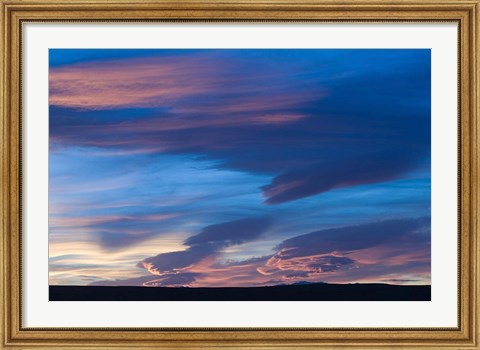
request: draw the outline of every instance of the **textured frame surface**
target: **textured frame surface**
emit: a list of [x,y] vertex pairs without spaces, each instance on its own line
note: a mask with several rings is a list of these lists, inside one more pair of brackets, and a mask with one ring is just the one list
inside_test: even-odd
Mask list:
[[[0,349],[106,348],[110,349],[131,348],[193,349],[208,348],[264,349],[281,348],[351,348],[362,347],[371,349],[412,348],[480,349],[479,300],[479,272],[480,254],[478,225],[480,216],[479,205],[479,105],[478,54],[480,0],[423,0],[388,1],[367,0],[340,2],[333,0],[281,0],[265,1],[235,0],[231,2],[218,2],[207,0],[168,2],[157,0],[131,0],[127,3],[116,0],[13,0],[0,0],[1,4],[1,104],[1,216],[1,231],[0,250],[2,258],[0,296],[1,313]],[[21,97],[22,24],[40,21],[98,22],[195,21],[256,21],[381,22],[456,22],[459,29],[458,43],[459,125],[459,204],[459,310],[458,328],[412,328],[408,329],[378,328],[276,328],[148,328],[26,328],[22,326],[21,259],[22,180]]]

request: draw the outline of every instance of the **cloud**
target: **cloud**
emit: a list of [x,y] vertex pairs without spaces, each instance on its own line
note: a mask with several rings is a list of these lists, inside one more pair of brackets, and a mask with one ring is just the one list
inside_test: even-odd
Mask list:
[[[308,256],[314,254],[325,254],[333,252],[339,252],[346,253],[379,245],[388,241],[395,240],[402,236],[411,235],[425,227],[429,227],[431,218],[427,218],[397,219],[374,222],[357,225],[322,230],[291,238],[282,242],[277,248],[282,258],[290,258]],[[425,235],[424,240],[429,239],[429,235]]]
[[126,279],[106,280],[96,281],[88,285],[95,286],[136,286],[159,287],[183,287],[188,285],[195,281],[195,277],[200,274],[194,273],[177,273],[175,274],[167,274],[160,276],[154,276],[150,275]]
[[[195,56],[178,60],[168,57],[161,60],[154,58],[139,58],[127,60],[115,60],[102,62],[82,63],[51,69],[49,77],[50,83],[50,105],[87,109],[98,109],[121,108],[131,106],[144,107],[165,105],[179,99],[186,94],[194,94],[199,92],[210,85],[208,75],[212,74],[213,66],[203,64],[204,58]],[[195,79],[187,81],[187,77],[194,75]],[[197,73],[196,69],[200,69]]]
[[164,253],[143,260],[138,266],[147,269],[150,273],[159,275],[173,272],[177,272],[185,269],[216,253],[217,249],[216,245],[208,245],[200,246],[190,247],[183,251],[179,251]]
[[383,280],[383,282],[390,283],[408,283],[417,282],[420,280],[416,279],[385,279],[387,280]]
[[[156,127],[162,130],[168,130],[217,125],[260,124],[271,124],[288,122],[303,118],[301,114],[269,113],[273,110],[284,110],[320,96],[322,92],[317,89],[314,93],[305,89],[294,91],[286,97],[285,92],[288,82],[285,78],[285,74],[290,75],[297,64],[277,62],[284,69],[279,73],[276,68],[263,64],[251,66],[250,62],[238,58],[230,54],[228,50],[206,50],[173,56],[152,55],[148,57],[93,61],[52,68],[49,75],[50,87],[50,106],[88,110],[103,110],[125,108],[167,108],[177,116]],[[203,118],[188,118],[201,113]],[[268,87],[268,82],[276,82]],[[239,113],[244,118],[236,118]],[[276,101],[274,108],[271,101]]]
[[110,215],[66,216],[60,217],[51,215],[49,221],[49,227],[52,232],[62,232],[66,230],[70,231],[95,232],[101,247],[108,250],[119,249],[139,243],[155,236],[163,231],[159,229],[159,225],[179,217],[180,213],[155,213],[153,214],[121,215]]
[[51,140],[56,145],[84,146],[108,148],[121,153],[147,153],[193,154],[216,161],[218,167],[268,175],[273,180],[260,188],[267,204],[277,205],[341,188],[388,181],[406,176],[410,172],[430,162],[430,54],[427,50],[204,50],[174,55],[129,59],[98,61],[63,66],[51,70],[50,122]]
[[174,274],[169,274],[163,275],[159,278],[151,280],[143,284],[144,286],[159,287],[157,286],[164,287],[168,286],[171,287],[180,287],[187,286],[196,280],[196,276],[200,274],[194,273],[178,273]]
[[353,268],[361,264],[381,264],[388,265],[410,263],[416,261],[429,261],[429,236],[430,218],[413,218],[411,219],[400,219],[383,221],[323,230],[313,232],[286,240],[276,247],[276,252],[264,265],[259,267],[258,271],[265,275],[270,275],[279,271],[297,271],[311,274],[335,272],[345,268]]
[[[293,272],[295,273],[288,274],[284,276],[283,275],[283,280],[295,279],[302,278],[306,278],[310,277],[310,274],[307,272]],[[282,280],[278,280],[276,282],[278,283],[279,281],[283,281]]]
[[[362,242],[358,244],[351,225],[330,233],[323,228],[402,215],[428,215],[430,162],[430,51],[423,50],[143,50],[140,58],[130,58],[126,49],[119,59],[106,59],[51,67],[50,150],[56,161],[51,166],[52,220],[51,243],[57,253],[87,251],[98,257],[107,271],[91,275],[109,278],[130,277],[138,273],[135,264],[146,257],[154,274],[151,281],[162,279],[169,274],[196,273],[189,285],[251,285],[269,280],[316,280],[341,281],[375,279],[422,280],[429,278],[429,254],[428,225],[410,234],[393,233],[391,239],[357,230]],[[201,229],[204,224],[268,213],[279,218],[272,229],[248,222],[214,225]],[[321,238],[308,244],[305,237],[268,251],[282,239],[313,231]],[[177,218],[152,218],[151,210],[161,210],[158,214],[183,213]],[[391,183],[323,194],[333,190],[387,181]],[[261,255],[265,257],[221,264],[224,258],[241,259]],[[259,231],[271,233],[260,241],[255,240]],[[193,228],[199,234],[184,241]],[[421,188],[411,179],[423,177]],[[118,259],[126,250],[130,252],[129,258]],[[398,226],[408,231],[406,224],[400,219]]]
[[178,272],[192,267],[196,264],[207,258],[215,255],[225,248],[230,246],[237,245],[256,239],[270,226],[271,219],[264,217],[258,218],[248,218],[207,226],[197,235],[187,238],[183,244],[190,246],[185,250],[159,254],[159,255],[145,259],[139,263],[139,266],[146,268],[150,273],[160,275]]
[[247,218],[224,223],[207,226],[197,235],[187,238],[184,243],[190,246],[201,246],[205,245],[228,246],[241,244],[255,239],[269,227],[271,223],[271,219],[264,217],[259,218]]
[[185,244],[191,245],[187,250],[162,254],[144,260],[139,264],[154,274],[164,275],[189,272],[198,273],[195,282],[195,286],[216,285],[240,285],[246,281],[256,281],[260,285],[275,276],[275,280],[286,282],[297,281],[301,279],[311,281],[326,280],[336,277],[339,282],[351,281],[356,278],[365,279],[378,274],[375,278],[390,276],[402,269],[413,274],[416,270],[422,277],[426,273],[425,268],[429,263],[429,237],[430,217],[394,219],[317,231],[285,240],[277,246],[273,255],[219,264],[215,262],[216,256],[221,249],[237,244],[241,244],[256,238],[268,227],[269,222],[266,218],[244,219],[206,227],[201,233],[185,240]]
[[266,198],[265,202],[268,204],[277,204],[302,198],[329,191],[333,189],[387,181],[397,178],[398,176],[407,172],[421,161],[410,154],[407,155],[403,153],[398,154],[369,154],[368,157],[362,156],[353,159],[343,160],[332,160],[313,165],[307,168],[285,173],[279,176],[275,177],[271,184],[262,187],[263,193]]
[[[371,282],[384,282],[398,284],[428,284],[430,280],[430,217],[385,220],[316,231],[285,240],[276,247],[273,255],[246,259],[239,261],[231,261],[221,264],[217,261],[217,255],[224,247],[258,237],[266,228],[266,224],[260,219],[248,219],[240,220],[240,226],[257,229],[256,235],[242,235],[235,241],[230,238],[235,234],[227,229],[236,221],[206,227],[198,236],[197,242],[185,250],[162,254],[142,261],[138,266],[147,268],[152,274],[140,280],[107,281],[107,285],[117,285],[121,283],[139,285],[209,287],[237,287],[294,283],[299,281],[336,283]],[[145,266],[147,260],[152,266]],[[191,242],[193,236],[185,240]],[[102,280],[95,285],[103,285]]]
[[151,274],[146,276],[143,276],[125,279],[106,280],[102,280],[91,283],[88,285],[95,286],[143,286],[145,282],[146,283],[147,283],[153,279]]
[[139,222],[158,222],[177,217],[181,214],[175,213],[170,213],[166,214],[152,214],[130,215],[112,215],[96,216],[52,217],[49,222],[50,226],[58,228],[65,227],[96,227],[99,225],[105,225],[102,227],[111,226],[115,226],[118,224],[133,223],[136,227]]
[[342,257],[334,256],[326,255],[328,256],[319,256],[307,257],[303,259],[300,258],[287,260],[285,265],[283,264],[282,268],[285,269],[297,270],[299,266],[303,271],[316,273],[333,272],[344,266],[354,264],[353,260],[346,257]]
[[220,264],[216,264],[215,267],[221,268],[228,267],[235,267],[249,265],[253,264],[264,263],[270,258],[271,258],[271,255],[266,255],[268,256],[254,257],[250,258],[241,260],[227,260],[227,261]]

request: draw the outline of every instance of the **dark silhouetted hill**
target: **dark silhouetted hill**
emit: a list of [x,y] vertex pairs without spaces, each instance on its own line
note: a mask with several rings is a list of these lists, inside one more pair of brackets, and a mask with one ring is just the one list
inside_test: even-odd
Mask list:
[[263,287],[225,288],[198,288],[146,287],[77,286],[50,286],[49,301],[55,301],[431,301],[431,285],[414,286],[383,284],[343,284],[309,283],[307,284],[283,285]]

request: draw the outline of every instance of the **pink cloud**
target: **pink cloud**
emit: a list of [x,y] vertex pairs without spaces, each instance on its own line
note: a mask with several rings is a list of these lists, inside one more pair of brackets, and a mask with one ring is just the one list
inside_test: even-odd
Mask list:
[[326,94],[317,87],[313,89],[292,90],[288,81],[284,76],[285,72],[272,73],[267,69],[255,70],[249,74],[242,73],[245,63],[226,58],[213,54],[198,53],[193,55],[173,57],[139,58],[77,64],[51,69],[50,74],[50,105],[55,106],[87,110],[131,108],[168,108],[168,118],[124,123],[109,126],[111,131],[163,131],[202,127],[292,123],[305,118],[302,114],[285,111],[310,101],[317,100]]
[[203,57],[187,57],[180,60],[173,58],[146,58],[85,63],[52,69],[50,73],[50,105],[84,109],[108,109],[132,107],[159,107],[167,105],[187,94],[199,93],[211,87],[213,82],[209,77],[213,72],[213,68]]

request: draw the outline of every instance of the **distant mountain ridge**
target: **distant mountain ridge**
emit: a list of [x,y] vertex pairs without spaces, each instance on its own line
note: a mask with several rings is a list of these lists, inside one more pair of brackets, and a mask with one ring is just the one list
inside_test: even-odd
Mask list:
[[64,286],[49,286],[49,301],[55,301],[427,301],[431,300],[431,285],[394,285],[378,283],[366,284],[344,284],[312,283],[304,281],[300,281],[295,284],[257,287],[198,288],[145,287]]

